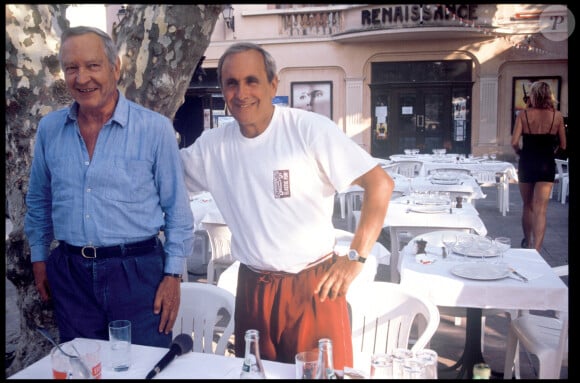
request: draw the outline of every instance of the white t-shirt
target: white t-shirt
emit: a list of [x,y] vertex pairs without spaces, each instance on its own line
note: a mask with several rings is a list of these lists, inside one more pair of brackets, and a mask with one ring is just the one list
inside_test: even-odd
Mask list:
[[185,171],[186,185],[190,191],[210,191],[232,233],[232,255],[241,262],[256,269],[297,273],[313,262],[332,251],[335,241],[335,235],[332,221],[335,191],[345,189],[357,178],[377,165],[377,161],[341,131],[335,123],[322,115],[288,107],[276,107],[270,125],[262,134],[254,138],[247,138],[242,135],[237,121],[204,132],[189,148],[180,149]]

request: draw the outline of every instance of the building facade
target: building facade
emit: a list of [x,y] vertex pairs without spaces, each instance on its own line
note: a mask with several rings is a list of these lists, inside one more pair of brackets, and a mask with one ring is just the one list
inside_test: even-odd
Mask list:
[[[559,110],[568,118],[568,38],[574,26],[573,16],[564,5],[532,4],[456,4],[452,5],[390,4],[337,5],[279,4],[233,4],[233,19],[219,18],[199,72],[193,77],[184,105],[176,116],[176,128],[185,139],[181,144],[188,145],[206,128],[215,128],[226,111],[215,76],[218,59],[228,46],[235,42],[248,41],[261,45],[271,53],[277,62],[279,79],[278,101],[327,115],[350,137],[374,156],[385,158],[406,148],[416,148],[430,153],[433,148],[445,148],[450,152],[481,154],[495,152],[500,159],[515,160],[510,142],[515,116],[524,106],[523,99],[533,81],[542,79],[550,83],[557,98]],[[108,19],[116,18],[118,7],[108,5]]]

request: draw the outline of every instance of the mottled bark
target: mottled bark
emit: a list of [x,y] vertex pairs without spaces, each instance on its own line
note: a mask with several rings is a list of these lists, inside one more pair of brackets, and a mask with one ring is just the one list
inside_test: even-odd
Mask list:
[[[23,231],[23,222],[26,210],[25,197],[27,191],[34,139],[38,122],[45,114],[70,104],[71,100],[63,81],[57,54],[61,33],[69,24],[65,17],[65,5],[10,4],[6,6],[6,143],[6,212],[14,227],[6,243],[6,277],[16,287],[18,294],[17,302],[20,313],[20,331],[14,359],[5,376],[11,375],[46,355],[52,347],[35,332],[37,326],[47,327],[52,334],[57,337],[52,305],[42,303],[34,285],[29,246]],[[129,99],[159,112],[172,119],[183,102],[184,96],[198,61],[208,46],[212,32],[223,5],[129,5],[126,18],[115,29],[116,40],[121,52],[123,71],[120,87]]]
[[214,27],[223,7],[222,3],[217,5],[130,5],[121,24],[115,28],[114,35],[120,50],[123,68],[120,85],[127,97],[144,106],[157,111],[172,119],[184,100],[184,96],[198,62],[209,44]]

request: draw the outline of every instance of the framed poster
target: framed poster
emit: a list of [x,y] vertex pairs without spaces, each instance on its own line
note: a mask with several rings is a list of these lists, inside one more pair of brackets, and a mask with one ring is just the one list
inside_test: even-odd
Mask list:
[[[512,119],[511,132],[513,133],[516,117],[526,106],[526,102],[530,92],[530,88],[533,82],[540,81],[546,82],[550,87],[555,98],[559,101],[560,97],[561,76],[547,77],[539,77],[513,77],[512,104]],[[559,103],[556,108],[559,110]]]
[[324,115],[332,120],[332,81],[322,81],[318,82],[291,82],[291,106],[297,108],[314,112]]

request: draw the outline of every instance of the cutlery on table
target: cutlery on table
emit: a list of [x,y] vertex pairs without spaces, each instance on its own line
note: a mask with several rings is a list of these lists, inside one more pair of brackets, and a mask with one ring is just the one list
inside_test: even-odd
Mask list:
[[509,268],[509,271],[513,274],[520,278],[522,281],[527,282],[528,282],[528,279],[524,276],[518,272],[514,269],[513,268]]

